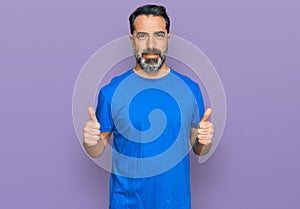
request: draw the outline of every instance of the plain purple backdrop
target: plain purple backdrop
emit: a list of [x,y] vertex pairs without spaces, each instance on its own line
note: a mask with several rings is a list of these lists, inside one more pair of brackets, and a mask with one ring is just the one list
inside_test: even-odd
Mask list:
[[[223,137],[216,151],[210,159],[203,165],[198,164],[196,156],[192,155],[192,203],[194,209],[280,209],[284,208],[299,209],[300,185],[299,129],[300,107],[300,28],[299,1],[293,0],[280,1],[264,0],[242,1],[237,0],[219,1],[169,1],[152,1],[166,6],[171,17],[171,33],[189,40],[203,50],[214,64],[222,80],[226,93],[228,109],[227,121]],[[89,208],[108,208],[108,186],[109,174],[92,162],[83,151],[76,137],[72,121],[72,95],[76,79],[84,63],[95,51],[108,42],[129,33],[128,16],[138,6],[149,2],[136,0],[120,1],[83,1],[59,0],[47,1],[30,0],[26,1],[5,1],[1,3],[0,12],[0,89],[1,93],[0,114],[1,139],[0,154],[0,208],[41,208],[45,209],[68,208],[76,209]]]

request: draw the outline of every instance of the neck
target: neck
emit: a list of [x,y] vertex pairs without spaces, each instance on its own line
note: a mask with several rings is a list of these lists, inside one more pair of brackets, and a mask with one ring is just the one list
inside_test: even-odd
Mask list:
[[148,72],[144,70],[137,64],[136,65],[134,69],[134,72],[138,75],[145,78],[151,79],[155,79],[160,78],[166,76],[170,71],[170,69],[166,64],[165,62],[160,69],[158,71],[154,72]]

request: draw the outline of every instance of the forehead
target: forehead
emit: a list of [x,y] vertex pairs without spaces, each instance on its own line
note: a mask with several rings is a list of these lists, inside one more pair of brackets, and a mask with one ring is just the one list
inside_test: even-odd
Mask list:
[[159,31],[166,31],[166,25],[165,20],[164,18],[160,16],[146,15],[141,15],[137,16],[134,22],[135,28],[135,32],[147,32],[151,33]]

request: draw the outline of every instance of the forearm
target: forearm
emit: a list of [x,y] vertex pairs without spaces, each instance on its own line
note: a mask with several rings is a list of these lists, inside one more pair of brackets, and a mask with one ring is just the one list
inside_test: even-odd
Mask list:
[[191,128],[190,138],[190,142],[192,146],[192,148],[195,154],[198,155],[204,155],[208,153],[210,149],[212,144],[211,143],[207,144],[203,144],[199,143],[197,136],[197,129],[195,128]]
[[194,153],[198,155],[206,155],[209,151],[211,147],[212,144],[211,143],[209,144],[204,145],[204,144],[199,143],[197,139],[196,139],[193,145],[192,146]]
[[96,145],[90,146],[84,143],[83,144],[85,149],[90,156],[94,158],[101,156],[101,155],[103,152],[106,146],[106,144],[103,139],[101,140],[99,140]]

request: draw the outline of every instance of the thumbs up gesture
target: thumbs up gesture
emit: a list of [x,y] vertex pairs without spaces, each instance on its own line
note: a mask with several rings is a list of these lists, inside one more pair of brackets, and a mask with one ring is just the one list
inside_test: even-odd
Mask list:
[[205,145],[211,144],[214,132],[214,128],[213,124],[207,119],[210,117],[212,110],[211,108],[207,108],[203,116],[203,117],[199,123],[197,137],[199,143]]
[[100,128],[100,124],[97,119],[95,114],[95,110],[91,107],[90,108],[89,106],[88,111],[90,118],[90,120],[85,123],[84,130],[84,144],[88,146],[89,147],[97,145],[99,140],[100,140],[101,135]]

